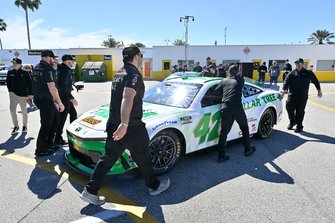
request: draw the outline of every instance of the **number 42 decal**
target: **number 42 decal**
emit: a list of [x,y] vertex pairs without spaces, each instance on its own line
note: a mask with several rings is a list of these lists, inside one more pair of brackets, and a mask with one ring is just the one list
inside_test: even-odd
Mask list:
[[[218,138],[219,136],[218,130],[219,130],[221,115],[221,111],[218,111],[212,115],[211,113],[207,113],[203,115],[203,116],[199,121],[194,131],[193,132],[195,138],[199,138],[199,143],[197,144],[201,144],[205,142],[207,137],[207,142],[209,142]],[[215,124],[211,130],[210,127],[210,121]]]

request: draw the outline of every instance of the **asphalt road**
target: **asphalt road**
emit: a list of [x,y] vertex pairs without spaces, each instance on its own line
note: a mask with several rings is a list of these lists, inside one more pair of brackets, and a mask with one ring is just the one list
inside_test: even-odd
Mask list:
[[[94,207],[82,202],[79,197],[87,178],[75,173],[64,164],[63,157],[64,149],[47,158],[34,159],[34,152],[39,125],[39,111],[30,111],[29,117],[28,133],[11,137],[12,124],[8,107],[8,95],[6,87],[0,85],[0,222],[142,222],[294,222],[335,222],[335,127],[335,84],[321,84],[325,95],[322,99],[317,98],[314,86],[311,84],[310,99],[307,106],[303,133],[299,134],[286,130],[288,122],[286,111],[284,113],[282,122],[277,125],[271,136],[264,140],[252,139],[252,144],[257,147],[256,154],[247,158],[243,156],[241,143],[231,143],[227,152],[231,159],[223,164],[217,164],[215,160],[217,153],[210,149],[183,157],[171,172],[167,174],[171,181],[171,187],[167,192],[155,197],[149,196],[142,180],[136,177],[123,179],[108,178],[101,192],[107,197],[107,203],[101,207]],[[74,94],[79,101],[78,114],[82,113],[94,107],[110,102],[110,83],[85,83],[85,90]],[[154,84],[154,81],[146,81],[147,86]]]

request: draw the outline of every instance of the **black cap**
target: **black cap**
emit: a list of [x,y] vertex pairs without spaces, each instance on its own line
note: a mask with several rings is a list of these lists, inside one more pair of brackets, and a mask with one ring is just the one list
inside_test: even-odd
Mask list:
[[123,49],[122,54],[124,59],[127,59],[140,53],[141,53],[141,52],[138,47],[134,46],[129,46],[131,47],[127,47]]
[[294,63],[296,64],[303,63],[304,63],[304,60],[301,58],[297,58],[299,59],[296,59]]
[[41,53],[41,57],[51,57],[55,58],[55,56],[53,52],[54,51],[48,50],[43,50]]
[[211,60],[211,58],[209,57],[207,57],[206,60]]
[[62,56],[62,61],[73,60],[74,60],[72,56],[73,55],[66,54]]
[[14,59],[10,62],[18,64],[22,64],[22,60],[18,58],[12,58]]

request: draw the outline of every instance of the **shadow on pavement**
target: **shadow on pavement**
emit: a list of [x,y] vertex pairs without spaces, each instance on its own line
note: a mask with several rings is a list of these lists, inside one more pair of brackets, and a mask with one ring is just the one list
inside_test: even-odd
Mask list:
[[6,154],[10,154],[15,152],[16,149],[21,149],[25,147],[30,144],[31,141],[35,139],[36,138],[30,137],[26,138],[27,134],[28,133],[22,133],[17,139],[18,134],[13,135],[9,138],[8,138],[6,142],[0,144],[0,150],[6,150]]
[[215,162],[217,155],[217,151],[213,151],[213,148],[187,155],[181,159],[171,172],[167,174],[171,181],[171,185],[168,191],[157,196],[148,198],[148,194],[147,190],[144,186],[143,180],[133,181],[119,181],[117,182],[110,180],[110,183],[117,185],[118,190],[123,194],[141,205],[146,206],[149,212],[154,214],[159,222],[165,222],[161,206],[162,205],[176,204],[184,202],[196,196],[209,189],[233,179],[242,176],[246,174],[260,180],[272,183],[289,184],[295,184],[294,179],[273,161],[284,154],[294,150],[306,142],[313,141],[335,144],[335,138],[327,136],[304,132],[302,135],[315,139],[306,139],[302,138],[298,135],[276,130],[274,130],[270,137],[264,140],[253,139],[251,142],[257,149],[256,153],[249,157],[243,157],[243,144],[234,142],[228,147],[227,155],[231,158],[229,161],[219,164]]

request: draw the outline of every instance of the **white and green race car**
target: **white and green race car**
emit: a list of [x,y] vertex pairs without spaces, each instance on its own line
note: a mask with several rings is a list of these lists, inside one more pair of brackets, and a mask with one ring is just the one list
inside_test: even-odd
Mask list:
[[[209,147],[217,145],[220,132],[222,87],[219,86],[223,78],[197,77],[171,77],[150,88],[145,92],[143,108],[143,117],[150,139],[150,152],[154,169],[157,174],[164,174],[173,168],[181,155],[191,153]],[[109,112],[109,104],[88,111],[82,115],[67,128],[67,134],[69,142],[69,151],[65,153],[66,162],[78,171],[88,174],[92,173],[93,169],[100,157],[104,154],[105,140],[107,136],[105,130]],[[282,104],[280,92],[263,88],[250,79],[246,79],[242,100],[245,111],[247,115],[250,134],[264,139],[271,134],[274,125],[281,121],[282,111]],[[110,171],[109,174],[121,174],[135,168],[136,164],[132,160],[130,153],[126,150]],[[235,122],[228,136],[228,141],[240,138],[242,134],[236,122]]]

